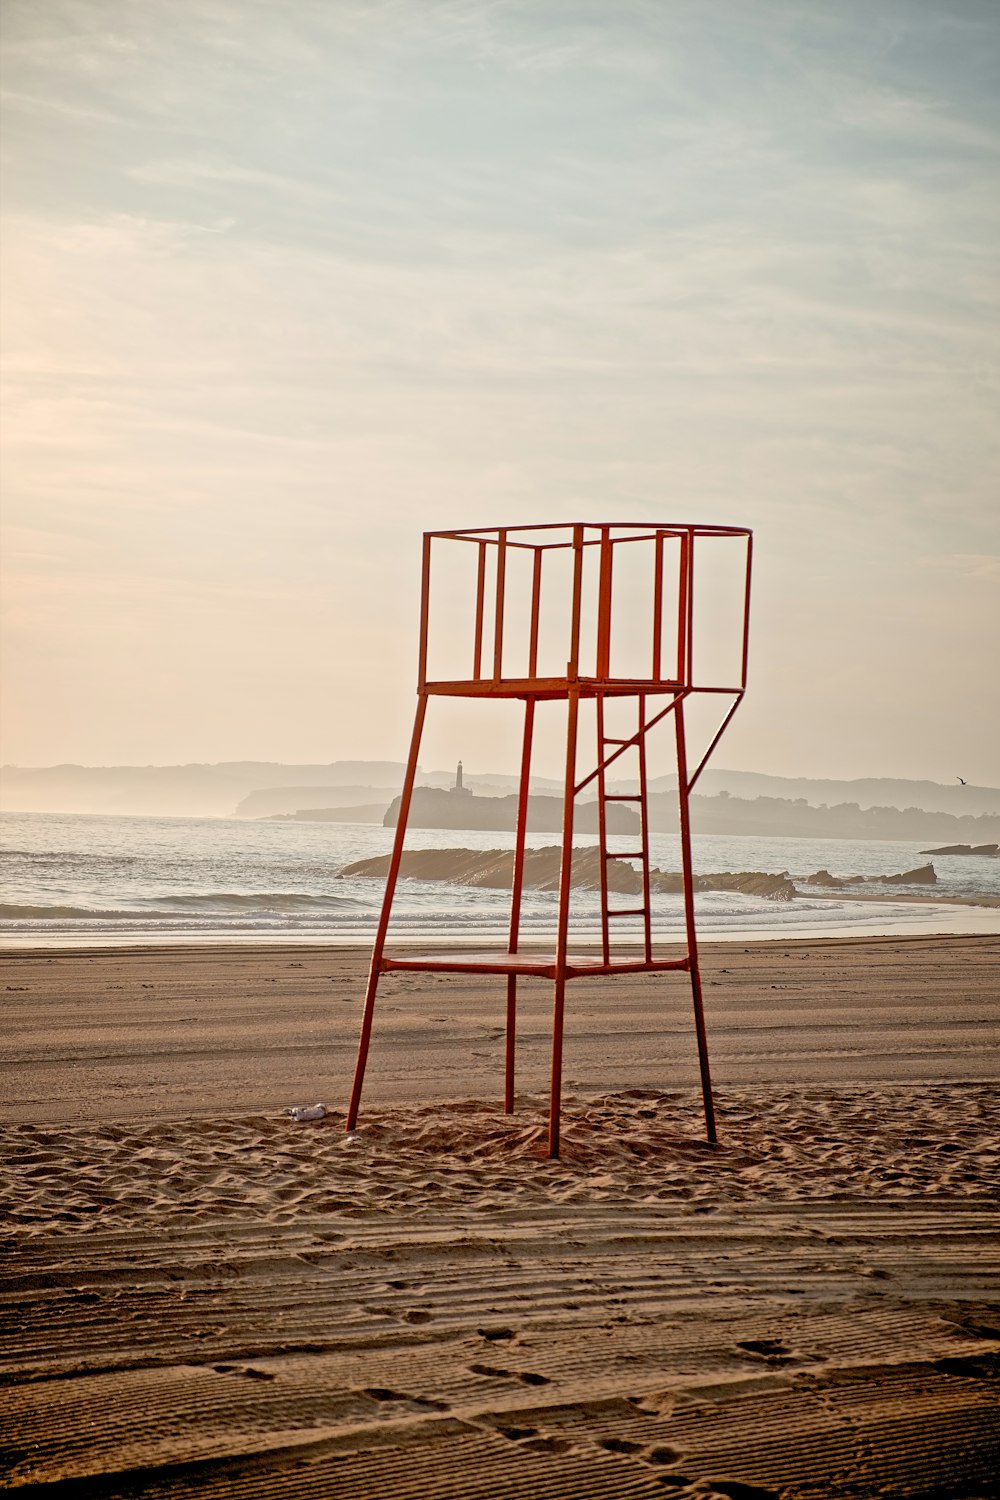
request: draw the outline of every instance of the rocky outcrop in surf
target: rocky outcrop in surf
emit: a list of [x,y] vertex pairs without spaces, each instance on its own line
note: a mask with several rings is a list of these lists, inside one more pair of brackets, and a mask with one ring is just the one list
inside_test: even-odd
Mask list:
[[[513,882],[513,850],[417,849],[403,853],[400,869],[402,878],[510,890]],[[773,901],[789,902],[801,893],[788,872],[740,871],[695,875],[694,887],[697,892],[733,892]],[[807,894],[850,888],[874,894],[871,887],[933,886],[938,881],[932,864],[907,871],[879,876],[835,876],[825,869],[799,879],[801,885],[812,888]],[[561,846],[554,845],[525,851],[523,882],[526,889],[556,891],[560,888]],[[601,886],[601,860],[599,848],[593,846],[573,851],[572,884],[576,890],[599,890]],[[607,861],[607,889],[615,894],[634,895],[642,893],[642,873],[625,858]],[[383,855],[346,865],[339,873],[342,877],[384,877],[388,871],[391,856]],[[655,868],[650,870],[650,890],[657,894],[683,894],[683,875]]]
[[922,850],[921,853],[932,855],[951,856],[967,856],[993,858],[1000,858],[1000,845],[993,843],[978,845],[957,844],[934,849]]
[[832,888],[856,887],[876,884],[905,886],[918,885],[932,885],[937,883],[937,877],[932,863],[909,871],[879,876],[863,875],[835,876],[825,869],[816,872],[812,875],[803,877],[803,884]]
[[[426,849],[404,852],[399,872],[405,878],[501,889],[512,888],[514,856],[511,850]],[[758,872],[727,873],[695,876],[696,891],[734,891],[771,900],[789,901],[795,898],[795,887],[787,875]],[[561,863],[560,845],[525,851],[524,885],[527,889],[556,891],[559,887]],[[598,847],[573,850],[572,883],[576,890],[599,890],[601,885],[601,859]],[[608,890],[617,894],[639,894],[642,890],[641,873],[626,860],[616,859],[607,862]],[[340,871],[341,876],[386,876],[391,856],[384,855],[350,864]],[[682,875],[655,869],[650,871],[650,887],[655,892],[670,893],[683,891]]]
[[[694,875],[694,890],[699,891],[735,892],[777,901],[791,901],[797,894],[794,884],[786,872],[777,874],[755,871]],[[679,873],[666,873],[658,870],[651,871],[651,890],[660,893],[683,893],[683,876]]]

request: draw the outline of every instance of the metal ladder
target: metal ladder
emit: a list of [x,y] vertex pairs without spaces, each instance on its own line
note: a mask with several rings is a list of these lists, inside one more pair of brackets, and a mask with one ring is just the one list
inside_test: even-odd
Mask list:
[[[651,901],[650,892],[648,801],[645,740],[646,726],[645,694],[637,694],[638,726],[636,734],[625,739],[605,735],[605,694],[599,693],[596,699],[597,745],[598,756],[597,775],[602,947],[604,963],[609,962],[611,949],[610,922],[618,918],[641,916],[643,920],[643,938],[645,961],[652,959]],[[639,860],[641,868],[643,906],[637,908],[611,908],[609,902],[608,867],[612,860]],[[608,850],[607,803],[637,803],[640,820],[640,849],[621,852]],[[632,744],[638,751],[639,794],[615,794],[607,792],[606,779],[608,764]]]

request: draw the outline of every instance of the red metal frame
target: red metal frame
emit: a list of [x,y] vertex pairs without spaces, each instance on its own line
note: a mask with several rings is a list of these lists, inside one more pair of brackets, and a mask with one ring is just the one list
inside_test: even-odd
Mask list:
[[[518,976],[554,980],[554,1001],[549,1140],[549,1156],[559,1155],[563,1023],[567,981],[586,975],[679,970],[690,976],[707,1139],[717,1140],[696,934],[689,800],[693,788],[744,696],[747,684],[752,536],[747,528],[645,523],[551,523],[543,525],[433,532],[424,534],[419,642],[418,701],[384,897],[371,960],[347,1129],[357,1124],[380,974],[396,970],[499,974],[507,979],[504,1110],[513,1111]],[[388,954],[386,944],[428,703],[434,696],[519,699],[525,704],[509,932],[506,951]],[[536,704],[553,699],[567,702],[566,764],[556,945],[553,953],[519,949],[530,771]],[[652,728],[673,713],[687,950],[681,957],[656,954],[653,938],[649,870],[646,739]],[[696,679],[694,655],[696,540],[712,538],[745,548],[738,681],[721,684]],[[442,679],[428,678],[433,544],[467,543],[477,549],[471,676]],[[653,596],[649,676],[615,675],[612,665],[615,548],[633,544],[652,545]],[[598,840],[601,856],[601,946],[599,955],[569,953],[574,808],[581,790],[597,780]],[[561,675],[538,675],[541,603],[546,555],[569,549],[573,555],[572,600],[568,625],[566,670]],[[526,656],[513,675],[504,676],[504,635],[508,603],[507,556],[514,549],[533,553]],[[702,693],[733,698],[712,740],[693,769],[689,763],[685,704]],[[606,803],[626,800],[638,805],[642,848],[624,853],[608,851]],[[599,548],[593,673],[581,673],[585,549]],[[610,907],[607,862],[618,857],[638,860],[642,871],[642,907]],[[676,641],[667,677],[663,673],[665,542],[678,543]],[[576,776],[580,702],[595,700],[598,764],[579,781]],[[606,791],[606,770],[632,747],[638,753],[639,795],[616,797]],[[631,737],[605,737],[605,704],[612,697],[636,700],[638,725]],[[610,924],[622,916],[642,916],[642,951],[615,949]],[[489,548],[495,548],[492,651],[486,652]],[[647,700],[664,697],[669,701],[651,709]],[[492,669],[484,676],[484,656]]]

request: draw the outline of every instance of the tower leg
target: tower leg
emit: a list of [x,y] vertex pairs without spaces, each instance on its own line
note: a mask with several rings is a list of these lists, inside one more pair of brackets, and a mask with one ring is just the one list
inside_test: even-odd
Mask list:
[[692,866],[688,775],[683,700],[677,702],[674,712],[676,733],[680,835],[688,955],[707,1141],[716,1144],[717,1136],[699,964],[694,908],[694,879]]
[[565,990],[566,980],[564,974],[555,980],[553,1027],[553,1042],[551,1076],[550,1111],[548,1153],[550,1158],[558,1158],[560,1153],[561,1081]]
[[516,1023],[516,992],[517,980],[515,974],[509,974],[507,980],[505,1067],[504,1112],[508,1114],[514,1113],[515,1055]]
[[[525,700],[525,708],[512,885],[512,893],[508,953],[516,953],[518,947],[520,918],[523,888],[523,877],[535,701],[531,696]],[[507,1114],[514,1112],[514,1084],[516,1017],[516,975],[510,974],[507,983],[505,1079],[504,1108]]]
[[355,1128],[359,1110],[372,1028],[376,993],[396,882],[398,878],[427,703],[426,694],[421,693],[418,698],[409,754],[402,790],[393,847],[383,900],[382,908],[371,959],[354,1080],[345,1129],[350,1131]]
[[717,1132],[705,1026],[700,972],[696,953],[692,953],[690,971],[694,1014],[698,1048],[701,1082],[707,1141],[714,1146],[717,1142]]
[[579,711],[579,691],[571,690],[568,697],[567,734],[567,753],[564,798],[563,841],[561,862],[554,999],[549,1144],[549,1156],[555,1158],[559,1156],[563,1033],[570,899],[571,894],[577,735]]

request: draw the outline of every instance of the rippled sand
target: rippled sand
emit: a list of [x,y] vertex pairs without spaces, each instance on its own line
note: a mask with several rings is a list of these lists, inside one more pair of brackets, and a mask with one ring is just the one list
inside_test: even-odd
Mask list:
[[[549,985],[524,986],[517,1114],[500,1114],[503,982],[402,974],[384,985],[359,1132],[342,1130],[367,956],[316,950],[185,950],[14,956],[2,978],[16,1093],[3,1106],[4,1481],[10,1488],[79,1496],[538,1497],[966,1497],[997,1495],[999,1346],[997,940],[920,938],[706,949],[706,995],[719,1107],[720,1147],[703,1142],[686,989],[677,976],[576,982],[570,989],[562,1160],[544,1157]],[[321,1098],[331,1107],[323,1122],[294,1126],[282,1106]]]

